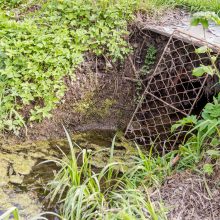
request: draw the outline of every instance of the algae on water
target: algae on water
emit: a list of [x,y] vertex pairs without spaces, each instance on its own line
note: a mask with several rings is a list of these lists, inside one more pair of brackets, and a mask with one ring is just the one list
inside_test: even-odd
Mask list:
[[[62,154],[57,147],[61,148],[67,155],[69,151],[69,147],[66,139],[60,139],[58,140],[28,142],[17,145],[1,145],[0,150],[0,214],[12,206],[16,206],[18,208],[23,219],[27,219],[31,216],[40,213],[42,210],[43,205],[39,201],[37,195],[41,191],[42,193],[43,186],[49,178],[53,179],[54,172],[56,171],[57,167],[46,164],[37,165],[41,162],[56,157],[62,158]],[[75,149],[75,153],[80,152],[80,148],[91,150],[94,155],[94,158],[91,162],[93,166],[99,169],[104,167],[109,162],[110,150],[113,135],[112,132],[90,131],[89,132],[77,133],[71,136]],[[114,146],[114,161],[120,163],[119,170],[122,171],[127,168],[122,164],[128,163],[136,153],[134,146],[123,138],[123,135],[118,134]]]

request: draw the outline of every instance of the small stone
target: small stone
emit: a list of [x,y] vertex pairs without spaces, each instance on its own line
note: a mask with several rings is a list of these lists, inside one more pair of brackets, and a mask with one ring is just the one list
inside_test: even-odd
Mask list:
[[33,166],[35,165],[36,161],[30,158],[18,157],[17,160],[14,160],[13,167],[15,172],[21,174],[26,175],[30,174],[31,171]]
[[10,183],[18,184],[22,184],[24,177],[25,176],[19,175],[11,175],[9,179]]

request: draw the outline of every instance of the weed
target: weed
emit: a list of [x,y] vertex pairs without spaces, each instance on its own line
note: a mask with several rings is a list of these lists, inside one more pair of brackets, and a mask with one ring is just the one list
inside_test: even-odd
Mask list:
[[13,216],[15,220],[20,220],[19,213],[18,209],[15,207],[11,207],[10,209],[0,216],[0,220],[4,220],[9,219],[11,215]]
[[[155,63],[156,59],[156,55],[157,51],[155,47],[152,44],[147,50],[146,56],[145,57],[144,64],[139,73],[140,77],[141,78],[145,77],[150,74],[149,73],[150,70]],[[141,81],[137,81],[135,87],[136,87],[135,92],[136,90],[136,102],[139,102],[141,96],[142,88],[143,90]]]
[[210,1],[204,0],[139,0],[138,3],[137,7],[139,10],[146,11],[154,12],[158,13],[158,11],[162,11],[168,9],[177,7],[186,8],[191,11],[193,12],[206,11],[213,11],[219,14],[220,8],[219,0],[208,0]]
[[[178,166],[179,169],[185,169],[186,167],[190,168],[194,168],[202,159],[207,153],[205,153],[207,150],[208,154],[218,156],[218,150],[211,150],[210,147],[215,148],[220,144],[219,138],[220,132],[219,134],[220,120],[220,93],[216,98],[214,97],[213,103],[208,103],[204,108],[201,115],[202,118],[199,120],[194,116],[189,116],[180,120],[176,125],[172,125],[174,130],[180,126],[193,125],[193,128],[186,134],[186,138],[184,144],[179,147],[179,153],[182,158],[179,163]],[[209,149],[206,149],[205,146],[209,146]]]
[[205,11],[213,11],[217,13],[219,12],[220,8],[219,0],[208,0],[210,1],[202,0],[178,0],[172,1],[174,0],[168,0],[171,4],[175,2],[177,6],[184,6],[190,9],[190,10],[194,12]]
[[160,153],[154,152],[153,154],[153,145],[151,148],[149,152],[147,153],[142,152],[140,148],[136,145],[138,152],[138,156],[134,157],[134,161],[135,161],[132,168],[125,174],[132,184],[137,185],[144,185],[149,187],[153,186],[155,187],[160,185],[166,177],[167,176],[171,173],[172,168],[172,164],[171,162],[174,157],[176,152],[174,151],[171,152],[161,157]]
[[[178,165],[180,169],[188,167],[189,168],[195,168],[196,164],[203,159],[206,155],[205,151],[210,152],[205,147],[209,144],[209,148],[214,147],[220,145],[219,137],[220,117],[220,92],[218,96],[213,98],[213,103],[207,103],[202,112],[200,121],[197,117],[192,115],[182,119],[172,126],[171,130],[172,132],[178,128],[187,125],[194,126],[186,135],[183,145],[181,145],[179,149],[179,153],[183,158]],[[212,64],[208,66],[202,65],[199,67],[194,69],[192,72],[193,75],[199,77],[208,74],[212,76],[215,74],[220,78],[220,74],[218,69],[216,65],[217,56],[211,54],[212,50],[206,46],[196,49],[195,53],[200,54],[207,53],[209,56]],[[211,12],[202,12],[194,14],[192,21],[192,25],[197,25],[201,23],[204,29],[204,34],[206,28],[208,28],[210,20],[216,22],[214,23],[220,24],[220,19],[215,13]],[[213,164],[206,163],[203,167],[203,172],[209,175],[213,173]],[[214,150],[210,150],[215,155],[219,154]]]
[[152,65],[154,65],[156,60],[156,56],[157,50],[152,44],[147,50],[147,52],[145,57],[144,64],[140,71],[140,76],[144,76],[148,75],[150,70],[152,67]]
[[[97,55],[105,54],[114,60],[121,59],[130,51],[127,43],[123,37],[128,34],[126,29],[127,21],[133,17],[132,12],[133,2],[127,4],[126,0],[114,1],[94,1],[90,0],[70,1],[72,0],[63,1],[51,0],[42,4],[40,9],[34,13],[36,15],[27,16],[17,20],[14,18],[13,11],[2,10],[0,14],[0,42],[0,50],[1,54],[0,69],[1,76],[0,95],[1,98],[0,107],[1,114],[0,119],[1,129],[12,130],[14,131],[25,123],[20,111],[27,106],[33,106],[29,113],[30,116],[29,121],[39,121],[46,117],[51,117],[51,110],[55,108],[62,98],[66,89],[64,82],[64,77],[68,76],[75,80],[74,70],[83,60],[83,54],[88,51],[95,53]],[[21,1],[17,1],[13,4],[17,4]]]
[[[66,219],[82,220],[85,219],[107,219],[111,220],[122,219],[145,219],[148,217],[154,219],[159,219],[161,215],[165,216],[165,212],[162,207],[158,210],[146,195],[147,190],[143,186],[140,180],[136,186],[137,181],[133,181],[135,178],[139,180],[144,177],[148,170],[142,174],[142,177],[134,177],[142,170],[138,168],[127,171],[123,175],[114,168],[124,164],[116,163],[114,161],[114,149],[115,139],[114,137],[110,151],[109,163],[101,170],[94,172],[91,167],[90,162],[95,154],[82,149],[80,154],[76,156],[70,137],[67,132],[70,149],[70,157],[62,152],[64,156],[62,160],[57,159],[52,161],[59,165],[61,168],[55,176],[54,180],[49,184],[50,192],[48,196],[52,201],[57,200],[61,208],[61,215]],[[154,159],[150,158],[148,160],[143,162],[145,165]],[[140,163],[134,163],[134,166],[139,167]],[[141,156],[145,155],[139,151]],[[153,165],[151,169],[156,168]],[[77,165],[81,162],[81,166]]]

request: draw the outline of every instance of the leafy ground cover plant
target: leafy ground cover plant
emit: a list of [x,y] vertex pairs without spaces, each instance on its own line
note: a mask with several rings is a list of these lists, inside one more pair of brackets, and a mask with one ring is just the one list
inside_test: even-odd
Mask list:
[[[29,121],[41,120],[43,118],[51,116],[51,111],[61,100],[65,91],[64,77],[69,77],[74,81],[74,70],[83,60],[84,53],[88,51],[98,55],[105,54],[114,60],[124,58],[122,57],[130,51],[127,43],[123,38],[127,33],[126,29],[127,21],[132,18],[133,2],[127,4],[126,0],[114,1],[97,1],[87,0],[73,1],[69,0],[63,1],[51,0],[41,5],[40,9],[30,15],[16,19],[14,11],[4,10],[0,11],[0,71],[1,75],[0,92],[0,119],[1,129],[12,130],[16,132],[19,127],[24,125],[25,121],[22,114],[20,112],[27,107],[31,109],[28,114]],[[17,1],[13,4],[21,3]]]
[[[11,130],[18,134],[19,127],[24,126],[27,121],[39,121],[46,117],[51,117],[51,110],[55,108],[57,104],[61,102],[64,94],[66,90],[63,78],[68,77],[74,80],[74,70],[83,60],[85,52],[91,52],[97,55],[105,54],[113,60],[122,59],[129,51],[128,45],[124,37],[128,34],[127,29],[127,21],[131,20],[134,16],[134,11],[151,9],[166,6],[180,4],[184,5],[189,4],[198,4],[194,1],[163,1],[159,0],[155,1],[135,0],[130,1],[122,0],[117,1],[113,0],[83,0],[75,1],[67,0],[63,1],[55,0],[46,1],[26,0],[0,0],[0,24],[0,71],[1,75],[0,92],[0,130]],[[198,5],[203,5],[205,10],[213,6],[216,12],[216,4],[206,3],[201,1]],[[22,113],[23,109],[29,109],[25,114],[25,120]],[[35,11],[30,8],[34,6],[38,6]]]
[[[18,129],[26,123],[26,118],[29,121],[39,121],[46,117],[51,117],[51,110],[55,108],[61,101],[65,91],[64,77],[69,77],[74,81],[74,70],[83,60],[84,54],[89,51],[98,55],[104,54],[110,57],[114,60],[123,58],[129,51],[128,45],[124,38],[128,34],[127,29],[127,21],[133,19],[135,11],[143,9],[149,5],[157,5],[157,7],[171,4],[171,2],[158,0],[149,2],[136,0],[130,1],[122,0],[118,1],[110,0],[99,0],[95,1],[89,0],[72,1],[70,0],[62,1],[54,0],[46,1],[41,1],[37,9],[30,13],[27,12],[31,6],[39,4],[37,1],[19,0],[7,1],[9,0],[1,0],[0,23],[0,71],[1,75],[0,92],[0,130],[11,130],[18,134]],[[26,114],[24,119],[21,113],[24,108],[31,109]],[[185,4],[183,0],[181,4]]]

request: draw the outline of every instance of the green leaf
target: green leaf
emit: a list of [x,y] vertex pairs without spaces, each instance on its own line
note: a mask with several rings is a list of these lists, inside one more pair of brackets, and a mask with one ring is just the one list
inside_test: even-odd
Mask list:
[[194,51],[198,54],[201,54],[209,52],[212,52],[212,50],[206,46],[203,46],[198,48]]
[[217,56],[211,56],[211,59],[212,63],[215,63],[217,59]]
[[214,172],[213,165],[211,164],[207,164],[209,163],[203,165],[203,172],[206,174],[210,175]]
[[191,115],[191,116],[186,117],[178,121],[174,124],[173,124],[171,128],[171,132],[174,132],[177,128],[182,127],[185,125],[194,124],[198,123],[197,122],[197,117],[195,115]]
[[203,67],[198,67],[194,69],[193,68],[192,74],[193,76],[200,77],[204,75],[205,73],[205,71]]
[[207,29],[209,25],[209,21],[213,21],[217,24],[220,24],[220,19],[216,13],[215,12],[211,12],[207,11],[208,12],[200,12],[194,13],[192,18],[191,20],[191,24],[192,26],[196,26],[201,23],[203,27],[203,28]]
[[206,73],[212,76],[215,74],[213,73],[215,73],[213,68],[211,67],[213,66],[207,66],[201,65],[201,66],[194,69],[193,68],[192,74],[193,76],[200,77],[204,75]]
[[197,26],[200,22],[199,18],[192,18],[191,21],[191,25],[193,26]]
[[202,24],[203,28],[207,29],[209,26],[208,20],[205,19],[201,19],[200,22]]

